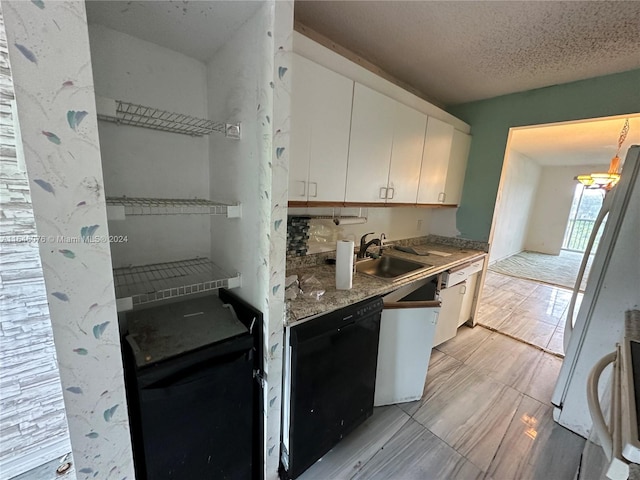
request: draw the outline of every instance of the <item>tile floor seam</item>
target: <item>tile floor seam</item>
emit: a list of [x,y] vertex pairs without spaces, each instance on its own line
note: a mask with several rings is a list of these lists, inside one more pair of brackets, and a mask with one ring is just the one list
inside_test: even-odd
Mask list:
[[487,472],[471,460],[452,445],[438,435],[427,427],[418,421],[414,420],[419,424],[426,430],[429,432],[442,442],[453,450],[463,458],[470,463],[480,470],[481,472],[486,474]]
[[[407,426],[407,424],[413,420],[416,424],[417,423],[425,429],[427,428],[415,420],[410,416],[402,425],[373,455],[354,472],[352,476],[349,477],[349,480],[353,480],[368,464],[374,460],[395,437],[403,428]],[[397,409],[398,408],[396,404]]]
[[[433,392],[429,392],[431,393],[431,397],[428,398],[430,398],[436,395],[444,385],[458,370],[461,366],[465,365],[464,362],[461,362],[459,360],[455,359],[456,361],[460,362],[457,366],[455,366],[446,378],[442,380],[436,389],[435,388]],[[421,402],[425,395],[420,399],[421,401],[420,407],[422,407],[422,405],[426,402]],[[412,418],[419,409],[419,407],[410,417]]]
[[[464,365],[478,373],[483,375],[487,377],[491,380],[505,387],[509,388],[522,395],[525,395],[525,392],[523,392],[514,386],[508,384],[492,375],[491,373],[474,367],[473,365],[464,363]],[[536,368],[541,360],[540,358],[536,364]]]
[[509,428],[513,422],[516,414],[521,405],[524,398],[525,394],[520,392],[520,398],[517,404],[512,416],[506,429],[505,430],[489,464],[485,473],[485,477],[490,472],[492,464],[495,460],[498,453],[509,431]]
[[530,399],[542,404],[543,405],[551,407],[551,408],[555,408],[555,406],[549,400],[548,404],[526,393],[522,392],[522,394]]
[[[528,280],[488,271],[483,290],[480,296],[479,311],[474,322],[492,331],[497,332],[521,342],[541,349],[546,353],[564,359],[562,344],[563,333],[571,297],[572,290],[561,286],[551,285],[535,280]],[[497,294],[497,290],[506,284],[514,284],[515,282],[521,285],[526,284],[537,285],[535,289],[528,293],[525,300],[514,309],[497,307],[491,303],[492,296]],[[532,310],[524,310],[532,301],[551,302],[555,305],[551,314],[539,313],[539,309],[532,307]],[[520,324],[518,317],[514,319],[514,314],[527,315],[531,320],[531,325],[512,325],[513,320]],[[541,333],[541,329],[546,331],[552,326],[556,326],[548,339],[548,333]],[[582,293],[577,296],[576,306],[579,310]],[[491,314],[482,313],[484,309],[494,310]],[[561,313],[556,312],[561,307]],[[508,291],[518,290],[514,288]],[[493,321],[497,318],[498,322]]]
[[[557,327],[559,323],[563,322],[563,318],[558,318],[558,322],[556,323],[552,323],[543,319],[539,318],[535,318],[537,322],[541,322],[552,326]],[[537,315],[533,314],[524,314],[530,317],[537,317]],[[521,312],[517,312],[513,311],[509,316],[516,314],[521,314]]]
[[547,349],[511,335],[507,333],[500,331],[497,328],[479,323],[477,325],[494,332],[522,343],[530,346],[545,353],[555,356],[561,359],[564,359],[564,355]]
[[[550,344],[553,339],[553,336],[558,332],[558,328],[561,326],[557,325],[552,336],[549,340],[546,345],[547,350]],[[563,324],[563,333],[564,331],[565,326]],[[564,358],[564,354],[563,356],[560,358]]]
[[[488,337],[480,341],[475,347],[469,354],[469,357],[473,355],[484,343],[486,341],[489,339],[489,335]],[[459,359],[452,355],[448,354],[444,351],[440,349],[436,346],[437,347],[433,347],[440,352],[445,354],[449,356],[462,363],[465,363],[466,359],[465,361]],[[444,341],[442,345],[448,343]],[[477,324],[485,328],[483,325]],[[473,327],[469,327],[471,328],[475,328],[475,326]]]

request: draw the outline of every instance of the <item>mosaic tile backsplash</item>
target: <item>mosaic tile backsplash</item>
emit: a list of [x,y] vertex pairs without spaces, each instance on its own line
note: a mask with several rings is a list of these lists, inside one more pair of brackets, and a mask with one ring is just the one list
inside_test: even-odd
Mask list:
[[287,256],[303,256],[307,254],[310,223],[310,217],[303,217],[289,216],[287,220]]

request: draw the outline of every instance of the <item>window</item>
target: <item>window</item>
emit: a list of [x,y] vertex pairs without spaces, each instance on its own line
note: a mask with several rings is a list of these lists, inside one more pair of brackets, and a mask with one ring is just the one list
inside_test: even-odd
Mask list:
[[[573,200],[562,246],[563,249],[573,251],[584,252],[596,218],[602,206],[605,191],[601,189],[587,189],[581,183],[575,187]],[[594,252],[597,247],[599,241],[602,234],[602,228],[600,228],[594,244]]]

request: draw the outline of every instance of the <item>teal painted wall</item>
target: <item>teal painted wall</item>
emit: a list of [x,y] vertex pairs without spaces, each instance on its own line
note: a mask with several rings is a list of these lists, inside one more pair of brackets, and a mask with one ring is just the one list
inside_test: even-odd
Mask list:
[[481,241],[488,241],[509,129],[514,127],[609,116],[640,112],[640,69],[627,72],[533,90],[450,107],[448,111],[471,125],[472,140],[461,203],[457,215],[457,225],[461,237]]

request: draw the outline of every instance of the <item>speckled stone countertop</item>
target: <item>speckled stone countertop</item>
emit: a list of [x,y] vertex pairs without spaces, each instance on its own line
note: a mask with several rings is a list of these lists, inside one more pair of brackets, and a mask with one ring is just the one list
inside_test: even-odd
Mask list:
[[[383,295],[412,282],[431,276],[487,255],[484,251],[425,241],[421,243],[411,243],[417,246],[451,254],[445,257],[436,255],[420,256],[391,249],[387,250],[384,255],[394,256],[422,263],[433,265],[430,269],[404,279],[392,282],[380,279],[360,273],[355,273],[353,277],[353,286],[351,290],[335,290],[335,265],[313,265],[311,259],[307,259],[305,266],[295,262],[287,267],[287,276],[296,274],[300,277],[311,274],[320,282],[325,292],[318,300],[300,294],[296,299],[287,301],[287,313],[286,324],[290,326],[308,317],[334,310],[377,295]],[[322,255],[322,260],[327,257]]]

